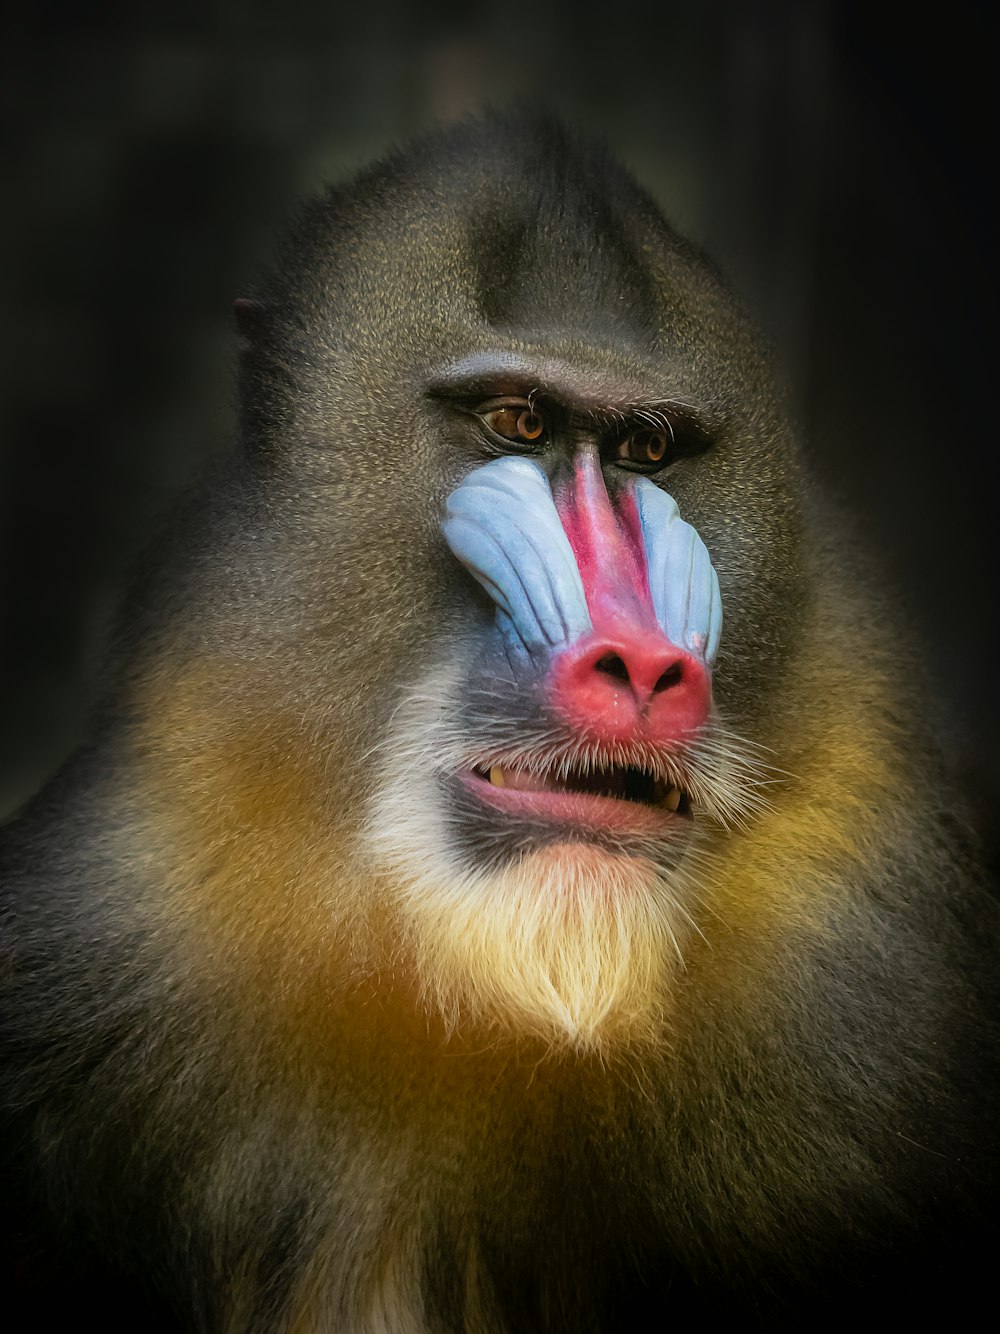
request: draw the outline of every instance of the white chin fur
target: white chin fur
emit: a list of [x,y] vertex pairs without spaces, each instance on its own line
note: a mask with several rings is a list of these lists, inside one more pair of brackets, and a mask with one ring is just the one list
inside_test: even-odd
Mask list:
[[455,1030],[472,1022],[509,1034],[536,1037],[555,1047],[600,1051],[663,1040],[672,976],[681,965],[683,942],[691,926],[680,900],[684,878],[679,871],[667,875],[647,858],[616,853],[584,843],[560,842],[525,854],[499,870],[481,870],[463,864],[448,835],[447,818],[427,756],[441,763],[442,747],[415,743],[416,727],[405,742],[397,733],[390,763],[382,771],[393,775],[376,797],[363,837],[365,858],[382,882],[382,890],[400,927],[405,953],[416,962],[422,998]]

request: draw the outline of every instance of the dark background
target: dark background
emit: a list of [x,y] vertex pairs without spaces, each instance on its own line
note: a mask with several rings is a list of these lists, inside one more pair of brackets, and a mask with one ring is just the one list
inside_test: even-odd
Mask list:
[[795,411],[818,467],[855,512],[922,632],[933,677],[954,716],[954,753],[995,832],[1000,793],[1000,728],[994,681],[998,464],[995,440],[997,271],[991,196],[998,44],[992,5],[959,0],[918,18],[918,7],[725,0],[637,5],[631,0],[417,6],[370,0],[347,17],[332,2],[179,1],[67,7],[43,2],[0,40],[0,95],[8,138],[0,213],[2,320],[0,471],[0,813],[32,792],[81,736],[98,677],[100,640],[128,564],[164,503],[232,432],[232,297],[249,290],[272,233],[296,199],[426,126],[490,102],[537,101],[606,138],[687,232],[708,246],[749,300],[793,382]]

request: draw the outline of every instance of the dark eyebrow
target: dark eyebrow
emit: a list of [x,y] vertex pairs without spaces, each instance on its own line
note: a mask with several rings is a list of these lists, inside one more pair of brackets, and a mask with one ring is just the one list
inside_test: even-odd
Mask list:
[[485,394],[544,394],[585,411],[630,412],[637,407],[668,407],[669,396],[652,390],[662,377],[655,367],[641,368],[640,376],[601,365],[596,356],[588,366],[551,356],[535,355],[497,349],[493,351],[479,352],[448,364],[432,375],[429,391],[433,394],[459,398],[466,395]]
[[432,396],[468,400],[506,395],[554,400],[578,417],[609,426],[631,420],[669,428],[669,423],[683,419],[706,435],[710,434],[709,416],[700,406],[662,392],[650,392],[660,375],[651,368],[640,378],[595,364],[587,369],[555,357],[499,349],[480,352],[448,364],[432,377],[427,391]]

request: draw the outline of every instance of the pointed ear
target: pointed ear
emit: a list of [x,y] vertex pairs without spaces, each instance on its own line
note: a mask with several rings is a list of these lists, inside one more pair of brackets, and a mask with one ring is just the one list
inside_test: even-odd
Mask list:
[[233,304],[239,335],[239,352],[241,357],[245,356],[253,350],[258,340],[265,315],[265,305],[258,300],[246,298],[237,298]]

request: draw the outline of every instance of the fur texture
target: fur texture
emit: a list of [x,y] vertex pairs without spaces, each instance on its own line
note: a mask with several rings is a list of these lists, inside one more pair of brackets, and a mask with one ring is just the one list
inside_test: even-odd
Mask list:
[[[3,834],[2,865],[7,906],[4,1074],[16,1279],[42,1314],[65,1293],[74,1319],[91,1304],[103,1327],[301,1334],[514,1334],[666,1328],[713,1310],[746,1318],[871,1313],[879,1300],[927,1311],[973,1310],[995,1201],[995,917],[958,798],[940,769],[915,654],[805,477],[756,335],[723,282],[619,167],[560,128],[498,115],[431,136],[305,208],[245,318],[241,444],[176,518],[129,602],[96,738]],[[491,604],[446,548],[439,529],[447,497],[489,451],[448,377],[477,358],[500,360],[552,400],[578,403],[573,430],[613,430],[636,412],[697,431],[697,447],[673,456],[664,481],[712,554],[726,614],[711,723],[695,742],[663,753],[619,755],[684,785],[693,817],[682,836],[633,838],[493,826],[454,779],[458,769],[503,758],[540,771],[609,763],[591,741],[566,731],[496,654]]]

